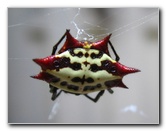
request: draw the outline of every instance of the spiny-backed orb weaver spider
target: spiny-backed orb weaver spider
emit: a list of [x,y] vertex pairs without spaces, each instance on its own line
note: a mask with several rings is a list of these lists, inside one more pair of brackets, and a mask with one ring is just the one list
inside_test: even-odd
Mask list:
[[[120,58],[117,54],[112,44],[109,39],[110,39],[111,34],[107,36],[103,39],[94,43],[89,41],[79,41],[73,37],[71,35],[67,29],[65,33],[62,37],[54,46],[52,52],[51,56],[45,58],[39,59],[34,59],[32,60],[41,66],[41,72],[37,75],[31,77],[38,79],[43,80],[49,83],[50,91],[52,94],[52,100],[54,100],[60,95],[62,91],[66,93],[69,93],[77,95],[83,95],[96,103],[106,90],[111,93],[113,93],[112,87],[120,87],[127,88],[122,81],[123,76],[128,75],[126,74],[133,73],[141,71],[134,68],[127,67],[123,65],[118,62]],[[57,55],[55,55],[58,46],[62,41],[66,36],[66,41],[62,47],[59,51]],[[116,58],[115,60],[112,59],[108,50],[108,44],[109,44]],[[87,94],[98,91],[99,92],[94,99]],[[61,90],[58,92],[56,91]]]

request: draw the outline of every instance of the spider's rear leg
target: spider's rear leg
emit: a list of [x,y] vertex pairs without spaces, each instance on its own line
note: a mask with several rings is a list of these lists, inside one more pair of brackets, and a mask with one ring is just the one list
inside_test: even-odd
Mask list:
[[86,96],[86,97],[94,102],[97,102],[99,99],[103,94],[105,90],[100,91],[98,94],[97,94],[95,98],[93,98],[89,96],[87,94],[83,95]]
[[61,94],[62,90],[61,90],[57,93],[58,88],[55,87],[51,85],[49,85],[50,89],[50,93],[52,93],[51,101],[52,99],[53,101]]

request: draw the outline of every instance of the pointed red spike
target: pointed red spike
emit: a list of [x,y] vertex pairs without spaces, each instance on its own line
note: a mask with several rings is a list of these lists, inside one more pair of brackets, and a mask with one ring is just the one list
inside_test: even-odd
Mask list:
[[37,79],[36,76],[37,78],[36,74],[35,76],[29,76],[32,78]]
[[43,80],[45,81],[47,78],[47,73],[43,72],[40,72],[40,73],[34,76],[31,76],[31,77],[36,79]]
[[58,79],[58,78],[52,75],[45,72],[41,72],[37,75],[33,76],[30,77],[37,79],[45,81],[49,83],[53,81],[57,81]]
[[97,49],[102,51],[106,53],[106,54],[110,56],[108,49],[108,42],[112,34],[111,34],[107,36],[103,39],[97,42],[93,43],[91,48]]
[[140,72],[140,70],[135,68],[128,67],[119,63],[120,62],[116,62],[116,64],[115,64],[118,71],[118,73],[117,71],[118,75],[122,76],[132,73]]
[[54,69],[56,67],[53,67],[53,64],[52,64],[56,58],[54,57],[56,56],[47,56],[49,57],[39,59],[37,58],[38,59],[33,59],[34,62],[41,66],[42,70],[50,69]]
[[108,81],[105,82],[105,85],[109,88],[114,87],[118,87],[127,88],[129,87],[125,87],[127,86],[122,82],[122,77],[121,79],[117,79]]
[[122,79],[121,79],[117,82],[117,86],[120,87],[128,89],[128,88],[122,81]]
[[66,32],[66,40],[63,46],[59,51],[58,53],[61,53],[67,50],[68,49],[78,47],[76,48],[83,47],[83,44],[72,36],[68,30]]
[[36,58],[32,60],[34,61],[34,62],[41,66],[43,66],[41,64],[43,60],[44,59]]

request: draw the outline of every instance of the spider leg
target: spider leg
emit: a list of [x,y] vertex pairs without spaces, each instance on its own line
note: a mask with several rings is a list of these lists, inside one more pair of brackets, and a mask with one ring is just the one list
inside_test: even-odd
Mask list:
[[110,88],[107,89],[110,94],[113,94],[115,92]]
[[114,54],[116,58],[115,60],[118,62],[120,59],[120,58],[116,52],[110,40],[109,41],[109,45],[111,46],[111,50],[112,49]]
[[62,41],[65,37],[66,36],[66,32],[71,30],[66,30],[66,31],[59,41],[53,46],[52,53],[51,55],[54,55],[56,52],[58,46]]
[[61,94],[62,90],[61,90],[57,93],[58,88],[54,87],[51,85],[49,85],[50,89],[50,91],[52,94],[51,100],[53,100],[53,101]]
[[99,99],[103,94],[105,90],[100,91],[98,94],[97,94],[95,98],[92,98],[86,94],[83,96],[87,96],[86,97],[94,102],[97,102]]

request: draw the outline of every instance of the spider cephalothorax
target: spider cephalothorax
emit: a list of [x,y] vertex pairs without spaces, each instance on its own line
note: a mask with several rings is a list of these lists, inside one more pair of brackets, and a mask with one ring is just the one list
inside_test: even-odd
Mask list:
[[[52,55],[45,58],[39,59],[34,59],[32,60],[41,66],[41,72],[37,75],[31,77],[38,79],[43,80],[49,83],[50,88],[50,92],[53,93],[52,100],[55,100],[60,94],[63,90],[66,93],[70,93],[78,95],[83,94],[92,101],[97,102],[102,95],[106,89],[113,94],[112,87],[120,87],[127,88],[122,81],[123,76],[132,73],[138,72],[140,70],[128,67],[127,67],[119,63],[119,57],[116,52],[110,41],[109,41],[111,34],[107,36],[102,40],[98,41],[99,42],[79,41],[72,37],[68,29],[59,41],[53,48]],[[58,46],[64,38],[65,36],[67,37],[65,43],[59,51],[57,55],[55,55]],[[116,57],[116,60],[113,60],[110,55],[108,49],[108,44],[110,45]],[[95,98],[92,98],[86,94],[97,91],[100,91]],[[58,92],[57,94],[57,90],[61,90]]]

